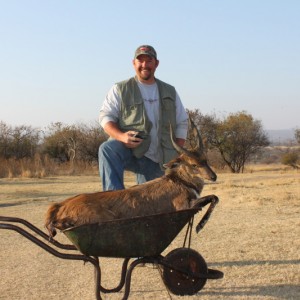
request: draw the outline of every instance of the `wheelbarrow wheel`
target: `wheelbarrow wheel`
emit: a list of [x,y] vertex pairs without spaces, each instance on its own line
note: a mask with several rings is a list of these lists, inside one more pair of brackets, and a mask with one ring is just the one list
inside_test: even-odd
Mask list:
[[192,249],[188,248],[177,248],[172,251],[165,256],[164,260],[167,264],[163,266],[163,280],[166,286],[173,294],[182,296],[185,295],[194,295],[203,288],[207,280],[206,275],[208,274],[208,270],[207,265],[203,257],[196,251]]

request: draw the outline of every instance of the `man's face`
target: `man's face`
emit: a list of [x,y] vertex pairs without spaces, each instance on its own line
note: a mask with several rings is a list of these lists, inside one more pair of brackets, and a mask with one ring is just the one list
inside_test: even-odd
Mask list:
[[133,63],[138,79],[142,82],[150,84],[154,82],[154,74],[157,67],[159,63],[159,61],[152,57],[151,56],[142,54],[137,57],[137,58],[133,60]]

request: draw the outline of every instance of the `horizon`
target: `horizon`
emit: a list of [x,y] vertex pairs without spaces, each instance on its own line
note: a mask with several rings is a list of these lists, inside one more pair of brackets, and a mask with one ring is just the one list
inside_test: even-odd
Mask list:
[[42,128],[57,122],[70,125],[97,121],[99,111],[106,94],[114,83],[134,76],[132,62],[134,50],[141,44],[150,44],[156,49],[160,63],[155,77],[175,86],[185,108],[192,110],[198,108],[203,115],[214,114],[221,118],[229,114],[244,111],[261,121],[264,130],[294,130],[300,127],[300,17],[300,1],[264,0],[188,1],[184,3],[178,0],[152,1],[147,7],[135,0],[126,2],[122,1],[60,1],[42,2],[35,0],[22,1],[12,0],[1,3],[0,23],[3,30],[0,35],[0,105],[0,121],[12,126],[25,125]]
[[[97,119],[91,120],[84,120],[86,121],[81,120],[68,123],[67,122],[56,120],[58,121],[51,122],[47,124],[40,125],[36,125],[27,123],[18,123],[12,124],[0,119],[0,122],[4,122],[6,125],[14,127],[22,126],[22,125],[26,126],[30,126],[33,128],[42,130],[47,128],[52,125],[50,124],[61,123],[66,126],[79,125],[79,126],[82,124],[87,125],[91,124],[98,123],[98,121]],[[294,128],[285,128],[269,129],[262,126],[262,129],[265,131],[284,131],[288,132],[297,130],[298,128],[299,130],[299,126],[295,126]],[[254,119],[256,119],[254,115]]]

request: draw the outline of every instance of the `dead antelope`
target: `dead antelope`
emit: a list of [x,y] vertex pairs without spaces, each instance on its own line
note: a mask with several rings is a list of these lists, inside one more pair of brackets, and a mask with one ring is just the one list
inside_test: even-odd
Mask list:
[[[204,183],[203,178],[213,181],[218,177],[209,166],[207,160],[203,147],[202,139],[195,125],[191,122],[193,137],[195,144],[193,148],[189,150],[184,149],[176,144],[171,131],[171,139],[174,147],[179,155],[176,159],[172,160],[165,165],[166,170],[164,176],[154,180],[122,190],[101,192],[86,194],[81,194],[50,206],[46,215],[45,225],[49,232],[50,237],[56,236],[56,228],[62,230],[75,226],[101,222],[117,219],[128,218],[169,212],[187,209],[200,203],[203,206],[211,202],[211,206],[206,214],[207,219],[218,199],[216,196],[210,196],[199,199]],[[205,217],[202,222],[196,229],[199,231],[205,222]]]

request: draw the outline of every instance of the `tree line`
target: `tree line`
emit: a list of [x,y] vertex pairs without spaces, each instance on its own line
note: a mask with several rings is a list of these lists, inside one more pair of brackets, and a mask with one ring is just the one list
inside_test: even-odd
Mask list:
[[[44,131],[27,125],[16,126],[14,127],[0,121],[0,160],[12,160],[33,159],[37,154],[42,157],[46,156],[57,163],[66,163],[73,164],[74,162],[83,161],[89,163],[97,163],[98,157],[98,148],[108,137],[98,123],[69,125],[59,122],[50,124]],[[199,109],[186,110],[200,131],[209,155],[212,160],[212,164],[216,167],[228,167],[231,172],[235,173],[239,173],[244,171],[245,164],[264,147],[270,144],[268,137],[264,131],[260,120],[255,119],[252,115],[244,111],[230,114],[228,116],[221,118],[213,114],[203,115]],[[295,137],[300,144],[300,130],[295,130]],[[193,141],[188,136],[187,146],[192,146]]]
[[8,125],[1,121],[0,124],[0,157],[4,159],[14,158],[15,159],[32,158],[38,153],[42,155],[46,155],[60,163],[77,160],[81,160],[90,162],[97,161],[98,146],[107,139],[107,137],[104,132],[97,123],[88,125],[84,124],[71,125],[67,125],[60,122],[50,124],[44,131],[27,125],[16,126],[14,127]]

